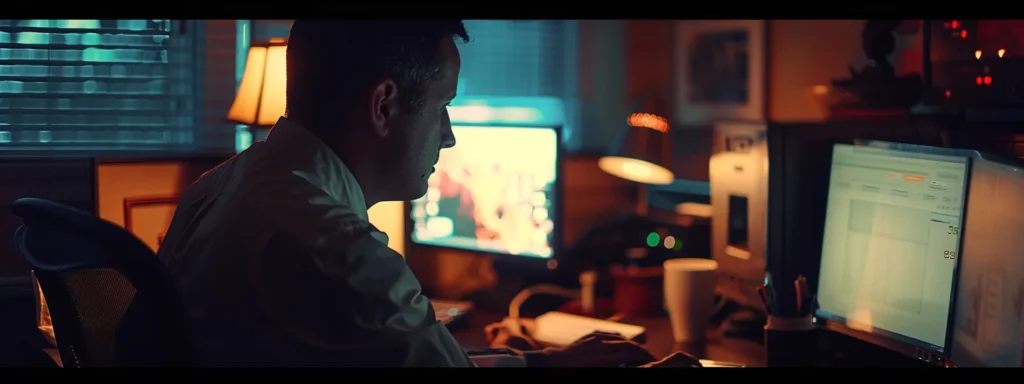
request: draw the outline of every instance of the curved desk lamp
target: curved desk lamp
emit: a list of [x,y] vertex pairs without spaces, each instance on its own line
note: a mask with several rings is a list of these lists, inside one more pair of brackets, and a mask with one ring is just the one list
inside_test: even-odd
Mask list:
[[631,114],[627,119],[627,123],[621,137],[615,142],[615,146],[609,154],[599,159],[598,164],[599,168],[605,172],[623,179],[636,182],[638,186],[638,196],[637,209],[639,214],[646,215],[647,207],[646,184],[661,185],[671,184],[675,179],[673,172],[668,169],[669,159],[669,122],[662,114],[640,112]]

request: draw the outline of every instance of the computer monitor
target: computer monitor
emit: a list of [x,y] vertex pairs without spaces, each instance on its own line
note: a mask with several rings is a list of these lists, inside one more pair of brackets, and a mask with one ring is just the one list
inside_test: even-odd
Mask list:
[[836,144],[833,148],[817,295],[819,308],[814,315],[834,329],[852,330],[866,340],[927,361],[941,363],[946,357],[957,267],[960,250],[969,174],[970,152],[922,146],[873,142],[866,146]]
[[766,243],[767,251],[765,256],[766,270],[770,271],[775,282],[778,299],[772,309],[784,316],[797,316],[796,293],[792,282],[801,275],[807,277],[811,290],[816,291],[819,271],[833,144],[852,144],[861,139],[868,139],[936,146],[947,146],[950,135],[945,133],[943,122],[937,119],[915,119],[909,121],[904,119],[860,121],[855,120],[795,123],[782,123],[770,122],[767,126],[768,177]]
[[1024,165],[1019,161],[983,157],[972,160],[970,191],[967,203],[966,221],[963,227],[963,249],[959,267],[959,279],[952,342],[949,359],[952,365],[963,367],[1024,367],[1024,255],[1020,254],[1024,246]]
[[410,203],[411,241],[416,244],[454,248],[491,254],[521,256],[540,259],[551,259],[561,238],[558,229],[560,207],[558,182],[560,157],[559,130],[554,127],[522,127],[479,125],[455,125],[452,129],[458,143],[453,148],[442,150],[435,172],[430,176],[426,195]]

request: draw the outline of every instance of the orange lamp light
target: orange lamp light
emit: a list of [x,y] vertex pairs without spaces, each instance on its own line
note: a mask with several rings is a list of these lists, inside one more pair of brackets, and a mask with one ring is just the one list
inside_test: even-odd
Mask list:
[[663,115],[647,113],[634,113],[627,118],[624,136],[617,141],[618,146],[607,155],[599,159],[598,166],[605,172],[624,179],[643,184],[663,185],[672,183],[675,177],[672,171],[668,169],[669,157],[669,125],[667,120]]
[[237,94],[228,112],[227,117],[230,121],[255,127],[270,127],[285,113],[286,77],[286,52],[287,44],[285,39],[272,39],[268,43],[250,46],[241,83]]

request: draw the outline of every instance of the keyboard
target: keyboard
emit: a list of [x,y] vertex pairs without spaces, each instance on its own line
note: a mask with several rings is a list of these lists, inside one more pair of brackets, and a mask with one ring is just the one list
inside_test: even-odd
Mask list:
[[449,324],[465,315],[473,309],[473,304],[470,302],[450,301],[436,300],[430,300],[430,301],[435,313],[436,320],[445,324]]

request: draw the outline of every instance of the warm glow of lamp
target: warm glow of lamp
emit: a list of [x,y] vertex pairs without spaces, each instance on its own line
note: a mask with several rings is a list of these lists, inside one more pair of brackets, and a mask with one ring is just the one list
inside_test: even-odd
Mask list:
[[674,173],[667,168],[668,160],[669,140],[668,135],[669,127],[668,120],[661,115],[654,113],[634,113],[627,117],[624,137],[616,142],[617,146],[610,154],[599,159],[598,164],[600,169],[609,174],[638,183],[660,185],[671,184],[675,178]]
[[671,184],[674,180],[674,174],[666,168],[660,165],[641,160],[618,156],[605,156],[599,159],[598,166],[605,172],[624,179],[640,183],[660,185]]
[[252,126],[272,126],[285,113],[286,77],[286,51],[287,45],[285,39],[272,39],[267,44],[254,45],[250,47],[241,83],[237,94],[226,117],[231,121]]

